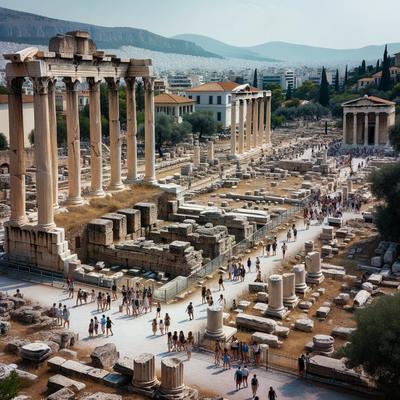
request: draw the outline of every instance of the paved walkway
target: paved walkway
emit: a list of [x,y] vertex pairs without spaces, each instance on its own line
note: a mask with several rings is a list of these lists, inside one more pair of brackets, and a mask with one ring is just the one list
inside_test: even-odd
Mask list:
[[[26,297],[49,307],[54,302],[61,302],[69,307],[71,311],[71,329],[78,333],[83,343],[93,346],[99,345],[111,341],[115,343],[121,354],[131,356],[144,352],[149,352],[157,355],[158,365],[161,358],[168,355],[167,350],[166,336],[152,336],[151,322],[155,315],[155,308],[152,313],[135,318],[118,313],[118,302],[113,302],[111,311],[104,313],[114,321],[114,336],[110,338],[87,339],[89,319],[96,315],[100,318],[102,313],[97,311],[97,304],[93,303],[87,305],[75,307],[75,300],[67,299],[66,293],[59,289],[15,280],[0,276],[0,290],[12,293],[19,287]],[[273,385],[278,395],[278,399],[322,399],[326,400],[347,399],[356,399],[357,397],[339,392],[334,389],[307,383],[290,375],[272,371],[258,370],[257,373],[260,377],[260,387],[261,399],[266,399],[266,386]],[[215,368],[211,360],[203,355],[195,354],[192,360],[185,363],[185,382],[189,385],[205,388],[231,399],[246,399],[251,398],[250,389],[232,392],[234,388],[233,371],[222,372],[220,368]],[[206,321],[206,305],[201,305],[200,293],[196,293],[184,302],[162,306],[161,314],[169,313],[171,317],[171,330],[196,332],[204,328]],[[304,230],[302,219],[298,223],[298,240],[288,244],[287,256],[296,255],[303,247],[305,241],[317,238],[321,230],[321,226],[312,224],[309,230]],[[253,272],[246,274],[244,283],[226,281],[224,295],[229,306],[233,299],[238,299],[242,293],[247,292],[248,283],[255,280],[255,263],[253,259]],[[274,257],[260,257],[262,274],[267,274],[281,263],[281,242],[286,239],[286,232],[281,230],[278,236],[278,255]],[[195,319],[190,322],[185,311],[188,301],[193,301]],[[218,287],[211,288],[215,301],[219,296]],[[354,217],[354,215],[346,214],[345,218]]]

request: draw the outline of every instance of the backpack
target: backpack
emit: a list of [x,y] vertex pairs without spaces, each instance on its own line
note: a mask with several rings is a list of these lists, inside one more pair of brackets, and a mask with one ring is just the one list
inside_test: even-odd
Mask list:
[[237,370],[236,373],[236,379],[241,379],[242,377],[242,371],[241,370]]
[[251,381],[251,385],[253,386],[257,386],[258,384],[258,379],[254,377],[253,377]]

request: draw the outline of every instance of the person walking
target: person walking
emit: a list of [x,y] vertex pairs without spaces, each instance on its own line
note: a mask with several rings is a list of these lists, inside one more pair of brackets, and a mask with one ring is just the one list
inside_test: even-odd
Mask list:
[[170,317],[168,313],[166,313],[164,318],[165,332],[165,333],[169,333],[170,326],[171,322]]
[[231,358],[226,348],[224,349],[223,360],[223,370],[226,370],[231,369]]
[[251,380],[251,385],[252,395],[254,398],[256,397],[259,385],[259,383],[256,374],[254,374]]
[[236,391],[240,390],[242,383],[242,371],[240,365],[235,372],[234,377],[234,378],[236,385]]
[[186,343],[186,348],[188,360],[190,361],[192,354],[194,342],[193,332],[189,331]]
[[190,302],[186,309],[186,313],[187,312],[189,316],[189,320],[193,320],[194,318],[194,308],[192,302]]
[[220,365],[221,352],[222,352],[221,346],[219,341],[218,339],[215,343],[214,358],[215,365],[218,366]]
[[271,247],[271,243],[269,240],[266,246],[266,249],[267,257],[271,256],[270,255]]
[[164,323],[162,319],[160,319],[159,324],[159,328],[161,335],[164,335],[165,331],[164,332],[165,327],[164,329]]
[[218,300],[218,302],[224,309],[226,305],[226,300],[223,296],[222,294],[221,294]]
[[298,368],[299,374],[300,376],[304,376],[305,366],[305,357],[303,353],[298,359]]
[[100,321],[101,329],[103,336],[105,335],[106,331],[106,327],[107,321],[105,315],[102,315],[102,317]]
[[294,227],[293,230],[294,241],[297,241],[297,234],[298,232],[296,227]]
[[249,371],[246,364],[243,368],[242,371],[243,383],[243,387],[246,388],[248,387],[248,381]]
[[184,331],[180,331],[179,333],[178,342],[178,350],[181,351],[185,350],[186,345],[186,341],[185,336],[183,332]]
[[160,318],[161,316],[161,306],[160,302],[157,302],[156,313],[156,318]]
[[225,290],[223,280],[223,275],[224,274],[220,273],[218,283],[219,287],[219,291],[221,291],[221,287],[224,291]]
[[94,323],[93,319],[90,319],[90,320],[88,331],[90,339],[92,336],[93,338],[94,330]]
[[276,392],[274,390],[272,386],[271,385],[268,393],[268,400],[276,400],[277,398]]
[[281,248],[282,250],[282,258],[285,259],[285,255],[287,250],[287,244],[285,243],[284,242]]
[[99,322],[96,315],[94,318],[94,333],[97,337],[98,335]]
[[290,242],[291,241],[292,233],[291,229],[289,229],[287,233],[287,242]]
[[63,322],[63,327],[69,329],[70,325],[70,312],[67,308],[66,305],[64,305],[63,310],[63,315],[62,313],[64,324]]
[[201,291],[202,303],[200,304],[205,304],[206,302],[206,290],[207,290],[205,286],[202,286]]
[[252,263],[250,257],[248,257],[247,262],[248,272],[252,271],[251,270],[251,265]]
[[74,298],[74,283],[71,279],[69,286],[68,293],[69,293],[68,298],[74,299],[72,298]]
[[172,338],[172,334],[173,333],[169,332],[167,334],[167,342],[168,350],[169,354],[171,352],[173,347]]
[[156,320],[155,317],[152,322],[152,328],[153,336],[155,336],[157,332],[158,328],[157,318]]
[[114,324],[108,316],[106,319],[106,335],[108,338],[109,334],[110,332],[112,337],[113,336],[112,325]]
[[277,244],[277,242],[275,238],[272,244],[272,248],[273,256],[276,256]]
[[112,300],[117,300],[117,286],[115,281],[114,280],[112,287]]

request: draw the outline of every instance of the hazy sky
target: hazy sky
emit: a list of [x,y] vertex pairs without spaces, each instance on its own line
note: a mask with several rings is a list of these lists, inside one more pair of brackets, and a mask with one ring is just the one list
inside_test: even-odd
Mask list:
[[182,33],[193,33],[206,35],[231,44],[242,46],[253,45],[269,41],[284,41],[317,46],[340,48],[361,47],[370,44],[382,44],[390,42],[400,41],[400,0],[0,0],[0,6],[26,11],[56,18],[78,21],[107,26],[125,26],[143,28],[165,36],[171,36]]

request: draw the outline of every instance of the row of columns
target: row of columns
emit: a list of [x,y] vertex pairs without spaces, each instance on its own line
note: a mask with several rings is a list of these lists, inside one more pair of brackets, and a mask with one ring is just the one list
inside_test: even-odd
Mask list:
[[[264,96],[264,97],[244,99],[233,99],[231,105],[231,141],[230,146],[232,155],[241,154],[253,148],[257,148],[270,143],[270,137],[271,125],[270,121],[271,109],[271,98]],[[239,133],[238,138],[236,137],[237,117],[237,102],[239,102],[239,108],[238,129]],[[246,125],[244,122],[244,108],[246,102]]]
[[[343,120],[343,142],[349,144],[349,140],[347,140],[347,115],[352,114],[353,118],[352,144],[358,144],[357,136],[358,130],[358,114],[364,114],[364,140],[363,144],[368,146],[368,135],[369,113],[359,112],[345,112]],[[375,111],[374,141],[374,145],[377,146],[379,145],[380,119],[380,113]]]
[[[54,210],[57,206],[58,192],[57,129],[55,93],[55,80],[47,77],[32,78],[34,97],[34,118],[38,227],[43,230],[54,228]],[[25,204],[25,164],[22,89],[24,78],[18,77],[10,80],[8,84],[9,90],[10,163],[10,192],[11,212],[10,223],[20,225],[26,223]],[[66,112],[68,163],[68,193],[67,204],[82,204],[81,187],[80,136],[78,94],[79,81],[71,78],[64,78],[66,93]],[[96,196],[104,196],[102,166],[102,141],[100,99],[100,79],[87,78],[89,87],[90,135],[91,169],[91,195]],[[119,79],[106,78],[108,89],[111,175],[109,190],[119,190],[123,188],[121,172],[121,140],[119,114]],[[144,78],[145,100],[145,171],[144,182],[152,184],[156,182],[155,169],[154,93],[154,77]],[[126,183],[133,183],[137,181],[137,136],[135,86],[135,77],[125,78],[126,86],[127,116],[127,148],[128,170]]]

